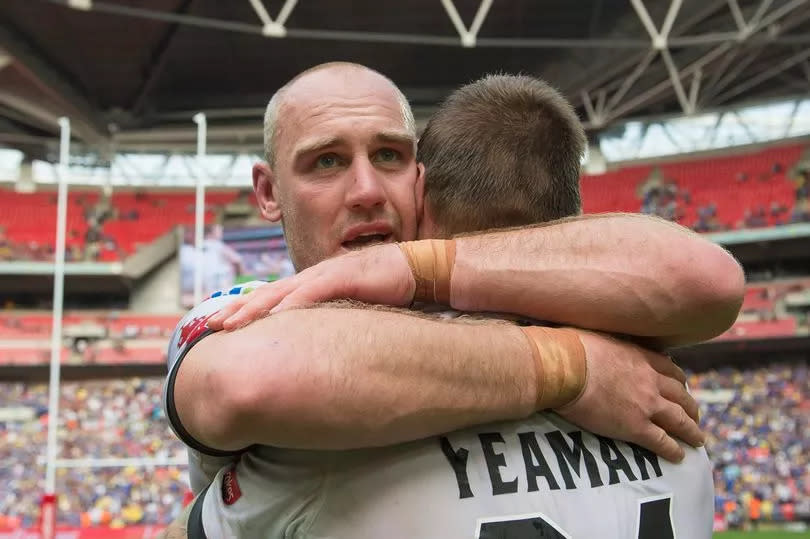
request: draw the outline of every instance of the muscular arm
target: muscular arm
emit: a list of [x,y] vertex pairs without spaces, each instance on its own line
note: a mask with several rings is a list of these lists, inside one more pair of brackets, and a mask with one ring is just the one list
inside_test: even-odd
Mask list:
[[474,424],[526,416],[532,412],[536,390],[529,346],[517,327],[504,324],[469,324],[441,322],[393,312],[355,309],[317,308],[281,312],[234,332],[222,332],[208,336],[191,349],[179,369],[173,394],[180,421],[193,437],[209,447],[224,450],[239,449],[254,443],[284,447],[332,449],[378,446],[413,440]]
[[[737,261],[721,247],[680,226],[656,218],[629,214],[609,214],[573,218],[533,227],[456,237],[455,262],[450,285],[450,305],[458,310],[502,312],[606,332],[642,337],[648,344],[665,347],[699,342],[723,333],[735,321],[744,293],[744,275]],[[400,306],[411,305],[416,284],[404,254],[396,245],[381,245],[329,259],[290,278],[270,284],[231,304],[209,322],[213,328],[235,329],[259,317],[268,310],[343,298]]]
[[220,332],[201,339],[182,359],[167,402],[175,430],[191,435],[184,441],[216,450],[236,450],[256,443],[283,447],[325,449],[369,447],[414,440],[473,425],[524,417],[537,409],[554,408],[570,421],[601,435],[637,443],[674,462],[684,456],[675,436],[695,446],[704,439],[697,425],[697,405],[682,384],[686,376],[668,358],[609,337],[581,331],[533,329],[527,332],[504,322],[452,322],[422,318],[409,313],[321,306],[317,308],[283,311],[233,332]]
[[450,290],[451,305],[459,310],[508,312],[550,321],[609,332],[652,338],[658,345],[671,346],[698,342],[720,334],[733,324],[741,305],[744,292],[744,274],[735,259],[721,247],[681,227],[657,218],[624,214],[608,214],[573,218],[536,227],[457,238],[455,263]]

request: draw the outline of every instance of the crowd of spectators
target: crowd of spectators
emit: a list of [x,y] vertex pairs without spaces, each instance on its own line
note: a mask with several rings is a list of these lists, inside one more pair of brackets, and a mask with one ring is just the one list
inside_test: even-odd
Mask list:
[[810,369],[807,362],[770,364],[750,369],[724,368],[690,376],[690,386],[702,403],[703,425],[708,435],[706,446],[714,465],[715,511],[732,528],[768,520],[781,521],[810,518]]
[[[68,201],[68,216],[82,216],[78,221],[67,219],[65,259],[69,262],[85,262],[123,260],[129,254],[117,235],[106,231],[105,224],[112,221],[119,223],[130,223],[134,229],[144,213],[149,215],[163,211],[167,203],[159,194],[149,193],[143,190],[137,190],[133,196],[141,208],[133,207],[121,208],[116,204],[116,200],[110,193],[85,191],[71,195]],[[44,231],[41,238],[21,240],[8,233],[9,223],[0,219],[0,261],[53,261],[55,249],[53,241],[55,230],[49,229]],[[51,215],[56,215],[56,193],[44,201],[32,202],[31,212],[47,212]],[[193,202],[183,209],[187,217],[195,215]],[[206,204],[209,209],[220,210],[222,204]],[[189,199],[193,201],[193,195],[189,194]],[[170,228],[170,222],[164,232]]]
[[[31,261],[46,261],[53,260],[54,256],[54,249],[52,245],[33,241],[25,242],[15,241],[9,237],[2,222],[0,222],[0,262],[18,261],[22,260]],[[66,250],[66,261],[69,255]]]
[[790,213],[790,222],[810,222],[810,168],[800,170],[795,179],[795,187],[796,203],[793,209]]
[[[726,223],[719,219],[717,203],[723,201],[711,201],[694,208],[695,218],[693,222],[684,222],[687,212],[692,207],[692,196],[689,189],[678,184],[677,179],[665,176],[659,169],[655,169],[652,174],[639,185],[641,204],[639,211],[644,214],[655,215],[667,220],[681,223],[700,233],[716,232],[733,229],[745,229],[767,227],[767,226],[810,222],[810,169],[800,169],[787,180],[792,182],[795,199],[795,203],[790,207],[779,201],[759,201],[755,206],[744,208],[742,217],[737,223]],[[763,183],[775,181],[784,181],[786,171],[781,163],[775,162],[769,172],[760,174],[754,179],[746,172],[738,172],[735,178],[736,183],[743,189],[747,183],[755,181]]]
[[[59,431],[59,458],[124,458],[129,457],[176,458],[185,455],[183,446],[172,434],[164,417],[161,404],[162,378],[133,378],[124,380],[64,382],[61,388]],[[58,468],[56,478],[59,523],[72,526],[162,524],[169,522],[182,507],[188,484],[186,470],[176,467]],[[20,411],[0,423],[0,483],[3,487],[0,497],[0,527],[31,527],[37,524],[40,498],[44,490],[45,463],[41,460],[45,453],[48,420],[47,407],[48,392],[45,384],[3,383],[0,387],[0,409]]]
[[[65,261],[70,262],[100,261],[103,253],[111,253],[116,257],[122,259],[127,255],[120,247],[115,237],[104,233],[103,226],[106,221],[116,215],[108,199],[97,203],[92,202],[80,195],[75,200],[76,207],[68,211],[80,211],[83,216],[83,232],[78,228],[69,228],[66,232]],[[55,253],[53,238],[56,230],[50,231],[38,240],[19,241],[9,236],[3,222],[0,220],[0,261],[53,261]],[[47,208],[30,208],[31,212],[46,211],[56,212],[55,202]]]
[[678,221],[683,218],[683,205],[691,204],[691,196],[688,190],[680,188],[674,180],[663,178],[658,173],[642,186],[642,200],[641,213],[658,216],[671,221]]
[[[708,433],[707,448],[714,465],[716,513],[733,527],[755,520],[791,520],[810,517],[810,369],[806,362],[772,364],[750,369],[726,368],[690,375],[689,383],[702,405],[703,425]],[[169,429],[160,404],[162,378],[136,378],[124,380],[68,382],[62,384],[60,423],[60,458],[158,457],[169,458],[182,456],[185,450]],[[90,468],[60,468],[57,474],[58,522],[73,526],[166,524],[180,511],[187,493],[187,476],[184,469],[175,467],[129,467]],[[47,387],[42,384],[5,383],[0,386],[0,409],[28,409],[31,415],[0,423],[0,480],[6,494],[0,497],[0,527],[27,527],[36,525],[45,472],[42,460],[47,436]]]
[[[793,223],[810,222],[810,170],[804,164],[795,170],[780,162],[774,162],[768,171],[752,174],[742,170],[736,173],[734,181],[738,189],[743,190],[749,185],[780,181],[792,182],[795,198],[790,205],[778,201],[758,200],[751,207],[739,208],[739,221],[726,222],[718,216],[717,206],[725,200],[712,200],[693,204],[693,198],[703,188],[693,186],[694,194],[676,179],[662,174],[658,168],[639,187],[640,206],[638,211],[681,223],[699,232],[714,232],[738,228],[752,228]],[[122,260],[128,255],[126,241],[116,233],[106,233],[105,224],[112,221],[119,223],[132,222],[132,227],[140,218],[164,212],[168,201],[159,194],[138,190],[132,197],[136,205],[119,207],[122,203],[109,193],[80,192],[69,200],[69,214],[81,215],[81,226],[69,227],[67,231],[66,260],[70,262]],[[37,241],[18,241],[5,230],[9,224],[0,220],[0,261],[26,260],[53,261],[54,249],[50,230]],[[242,208],[244,218],[256,215],[248,202],[252,197],[249,189],[233,193],[231,203]],[[55,193],[49,200],[47,208],[31,208],[31,212],[42,211],[56,213]],[[194,214],[193,198],[189,193],[189,202],[178,209],[188,217]],[[222,202],[211,201],[205,210],[220,214],[225,206]],[[122,231],[120,226],[114,230]]]

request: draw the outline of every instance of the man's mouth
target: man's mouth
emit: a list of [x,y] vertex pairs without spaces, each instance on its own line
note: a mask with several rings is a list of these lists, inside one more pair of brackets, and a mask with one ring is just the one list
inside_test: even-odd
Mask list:
[[352,250],[361,249],[370,246],[390,242],[392,239],[392,234],[369,233],[371,234],[361,234],[350,240],[342,242],[342,246],[348,250]]

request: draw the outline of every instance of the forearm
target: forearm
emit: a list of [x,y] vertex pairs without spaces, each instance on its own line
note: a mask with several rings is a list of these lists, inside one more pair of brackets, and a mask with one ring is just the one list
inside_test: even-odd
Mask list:
[[[178,411],[186,429],[205,444],[221,449],[236,449],[255,443],[282,447],[340,449],[386,445],[447,432],[470,425],[525,416],[533,411],[536,388],[530,348],[517,327],[490,323],[469,324],[435,321],[401,313],[358,309],[316,308],[283,312],[258,321],[238,331],[211,335],[191,350],[177,378]],[[231,358],[223,366],[222,357]]]
[[722,248],[678,226],[658,219],[635,215],[616,215],[582,217],[530,228],[457,238],[455,263],[450,288],[451,305],[460,310],[507,312],[549,321],[615,333],[654,338],[659,344],[672,345],[701,341],[721,333],[734,322],[742,300],[744,279],[738,263]]

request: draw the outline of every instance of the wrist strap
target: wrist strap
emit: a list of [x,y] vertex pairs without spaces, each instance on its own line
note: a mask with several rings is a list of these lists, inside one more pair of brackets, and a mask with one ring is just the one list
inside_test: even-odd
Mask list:
[[520,328],[530,344],[535,365],[537,380],[537,410],[560,408],[577,400],[584,390],[587,377],[587,367],[585,351],[576,330],[530,326]]
[[405,255],[416,284],[413,301],[450,305],[450,286],[455,257],[455,240],[423,240],[399,243],[400,248]]

